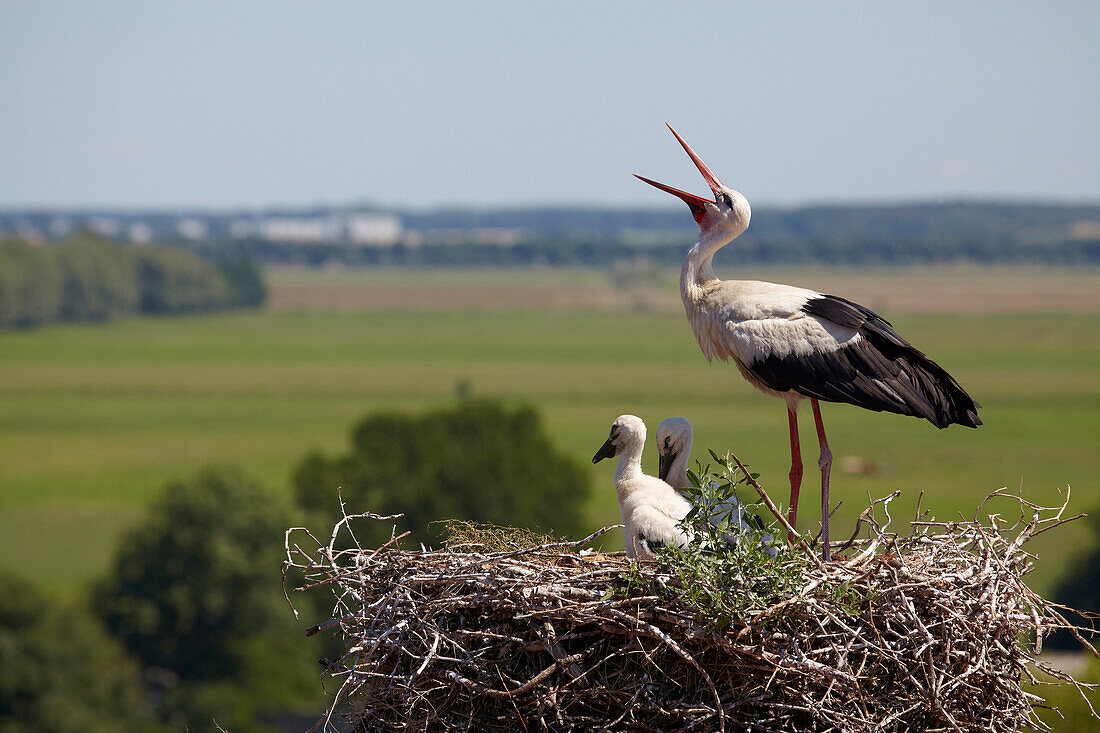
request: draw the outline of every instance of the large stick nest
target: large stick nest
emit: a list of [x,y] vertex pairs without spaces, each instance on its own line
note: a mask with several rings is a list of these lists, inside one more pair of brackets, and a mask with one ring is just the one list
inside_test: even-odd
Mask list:
[[[1034,558],[1023,549],[1030,538],[1064,523],[1065,506],[1046,509],[1004,492],[994,492],[1020,510],[1021,520],[1010,525],[994,514],[968,521],[939,522],[917,516],[904,536],[888,532],[887,498],[871,505],[863,516],[869,537],[851,543],[845,557],[825,566],[801,542],[775,559],[776,568],[795,569],[792,594],[768,598],[769,565],[724,591],[731,598],[759,598],[718,623],[699,608],[699,588],[685,588],[687,576],[676,561],[639,567],[621,555],[580,550],[610,528],[577,542],[557,542],[469,525],[456,526],[446,549],[399,549],[400,536],[372,551],[337,539],[355,517],[344,516],[329,541],[305,550],[294,531],[288,532],[288,566],[303,573],[302,588],[329,587],[336,598],[334,618],[310,631],[334,633],[344,652],[338,660],[322,660],[341,684],[317,729],[337,723],[358,730],[508,730],[1003,731],[1046,728],[1032,709],[1043,701],[1022,686],[1036,667],[1068,684],[1082,685],[1036,660],[1044,635],[1057,628],[1071,628],[1056,606],[1033,593],[1022,580]],[[355,516],[385,522],[393,517]]]

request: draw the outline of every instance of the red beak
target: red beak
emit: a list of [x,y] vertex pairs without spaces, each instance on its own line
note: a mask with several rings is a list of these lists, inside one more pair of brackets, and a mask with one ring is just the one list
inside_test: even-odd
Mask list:
[[[711,201],[635,174],[637,178],[653,186],[678,197],[688,205],[696,222],[700,222],[705,212],[705,204],[712,203]],[[666,123],[669,128],[693,161],[716,197],[722,184],[709,168],[675,130]]]

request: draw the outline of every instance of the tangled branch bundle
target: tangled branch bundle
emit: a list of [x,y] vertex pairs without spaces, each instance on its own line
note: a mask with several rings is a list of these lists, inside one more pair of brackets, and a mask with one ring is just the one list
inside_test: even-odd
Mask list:
[[[1021,520],[1010,526],[995,515],[955,522],[914,519],[904,537],[888,532],[888,496],[863,512],[869,537],[854,542],[843,559],[825,566],[794,547],[726,589],[707,588],[696,568],[684,568],[682,559],[640,568],[622,557],[580,550],[610,528],[577,542],[510,542],[506,531],[482,536],[476,526],[462,525],[445,550],[400,550],[398,537],[378,549],[338,549],[337,536],[354,517],[344,517],[328,542],[303,549],[294,530],[288,533],[288,565],[304,574],[303,587],[328,587],[335,595],[335,617],[312,630],[336,634],[345,652],[327,665],[341,685],[318,729],[345,715],[357,730],[500,730],[1009,731],[1044,728],[1032,708],[1042,700],[1023,689],[1046,633],[1070,626],[1056,607],[1031,591],[1022,580],[1033,558],[1023,549],[1028,540],[1063,523],[1065,507],[1043,508],[998,491],[982,504],[999,497],[1021,511]],[[716,623],[713,611],[741,598],[736,614]],[[1067,684],[1079,684],[1056,669],[1043,670]],[[781,579],[794,592],[770,596]],[[358,515],[376,522],[394,518]]]

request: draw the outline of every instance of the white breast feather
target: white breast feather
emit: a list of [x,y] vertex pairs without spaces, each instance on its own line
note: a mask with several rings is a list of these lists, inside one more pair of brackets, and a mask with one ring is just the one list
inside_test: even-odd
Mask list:
[[805,313],[802,308],[809,299],[822,296],[811,290],[755,281],[723,281],[705,289],[701,302],[695,307],[688,306],[688,316],[701,348],[708,361],[716,357],[723,360],[733,357],[745,364],[770,357],[805,356],[815,352],[829,352],[857,342],[860,337],[857,331]]

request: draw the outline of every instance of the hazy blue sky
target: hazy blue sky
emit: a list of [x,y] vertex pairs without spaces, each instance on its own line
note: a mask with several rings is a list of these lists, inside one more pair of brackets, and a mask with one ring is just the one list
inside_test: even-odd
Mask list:
[[757,204],[963,196],[1100,199],[1100,2],[1068,2],[647,3],[639,2],[15,2],[0,0],[0,205],[251,206],[369,201],[395,205],[573,203],[672,205],[670,198],[630,177],[633,171],[701,193],[706,187],[663,124],[671,121],[723,180]]

